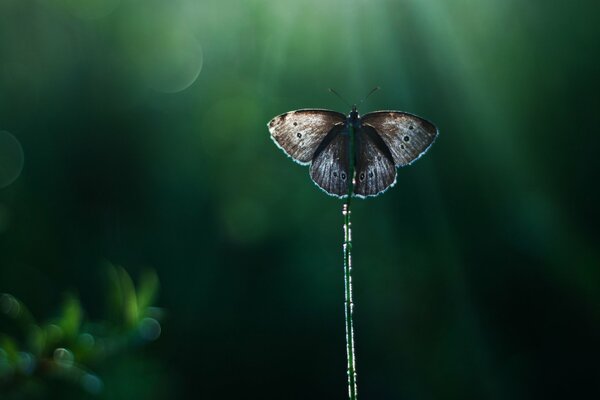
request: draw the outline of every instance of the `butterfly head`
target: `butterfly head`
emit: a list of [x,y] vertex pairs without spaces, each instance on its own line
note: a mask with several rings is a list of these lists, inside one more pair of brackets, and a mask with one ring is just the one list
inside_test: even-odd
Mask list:
[[353,105],[350,113],[349,118],[353,121],[357,120],[359,117],[358,111],[357,110],[357,106],[355,105]]

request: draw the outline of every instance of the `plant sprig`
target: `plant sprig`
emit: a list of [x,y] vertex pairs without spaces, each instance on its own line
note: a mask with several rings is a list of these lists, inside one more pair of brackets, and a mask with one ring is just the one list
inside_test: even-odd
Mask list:
[[81,302],[74,294],[66,294],[57,317],[43,323],[38,323],[22,301],[8,293],[0,294],[0,327],[6,326],[11,333],[0,332],[0,393],[12,394],[26,391],[33,383],[38,386],[47,380],[56,379],[74,384],[93,394],[102,392],[103,382],[93,371],[93,367],[110,357],[132,347],[136,347],[157,339],[161,332],[162,310],[153,306],[158,290],[159,282],[156,274],[150,271],[142,274],[136,287],[128,273],[122,267],[109,265],[107,269],[108,281],[107,318],[95,321],[87,320]]

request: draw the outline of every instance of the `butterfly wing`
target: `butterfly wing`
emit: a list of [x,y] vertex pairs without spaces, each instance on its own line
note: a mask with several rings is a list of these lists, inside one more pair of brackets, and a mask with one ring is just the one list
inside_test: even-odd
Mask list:
[[358,197],[376,196],[395,184],[396,178],[396,169],[391,151],[382,139],[373,128],[367,125],[363,125],[356,133],[356,168],[354,192]]
[[343,114],[333,111],[321,109],[302,109],[282,114],[274,118],[267,124],[272,138],[277,145],[289,156],[297,162],[301,164],[308,164],[312,159],[319,145],[336,124],[343,124],[346,118]]
[[310,167],[310,175],[312,180],[322,189],[329,194],[340,197],[346,197],[348,193],[349,175],[349,135],[344,130],[343,125],[336,125],[328,134],[316,151]]
[[426,152],[434,141],[438,134],[438,130],[431,122],[411,114],[395,111],[377,111],[361,116],[362,124],[374,128],[381,137],[389,149],[393,157],[394,162],[397,167],[405,166],[410,164],[416,160]]

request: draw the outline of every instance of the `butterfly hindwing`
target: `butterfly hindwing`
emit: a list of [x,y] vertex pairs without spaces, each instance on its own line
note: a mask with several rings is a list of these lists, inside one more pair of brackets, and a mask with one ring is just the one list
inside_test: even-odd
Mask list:
[[319,145],[330,131],[337,124],[343,124],[346,118],[343,114],[333,111],[321,109],[302,109],[282,114],[274,118],[267,124],[272,138],[275,142],[285,153],[296,161],[301,164],[308,164],[312,159]]
[[392,155],[389,149],[383,140],[372,127],[364,125],[356,133],[356,167],[354,191],[356,195],[364,197],[369,196],[375,196],[381,193],[394,184],[396,179],[396,169]]
[[366,114],[361,118],[363,125],[374,128],[388,147],[392,155],[394,162],[397,167],[405,166],[413,162],[426,152],[434,141],[438,134],[437,128],[433,124],[426,120],[411,114],[397,111],[379,111]]
[[348,193],[349,171],[349,135],[344,131],[343,126],[337,125],[331,130],[318,148],[312,161],[310,168],[310,175],[312,180],[322,189],[329,194],[341,197],[346,197]]

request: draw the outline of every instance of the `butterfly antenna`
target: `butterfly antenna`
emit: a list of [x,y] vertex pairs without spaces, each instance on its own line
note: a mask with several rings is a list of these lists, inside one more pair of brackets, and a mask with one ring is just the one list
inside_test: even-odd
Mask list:
[[352,106],[338,93],[333,89],[331,88],[329,88],[328,91],[334,94],[349,107],[351,108]]
[[375,92],[379,90],[381,88],[378,86],[376,86],[361,100],[359,104],[361,104]]

